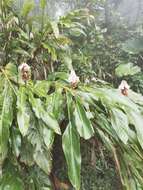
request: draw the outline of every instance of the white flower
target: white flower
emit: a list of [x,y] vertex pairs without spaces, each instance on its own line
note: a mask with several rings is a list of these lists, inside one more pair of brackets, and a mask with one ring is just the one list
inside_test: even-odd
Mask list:
[[34,37],[34,36],[32,32],[30,32],[30,39],[33,39]]
[[91,82],[90,81],[89,79],[85,79],[85,83],[87,84]]
[[19,66],[18,70],[19,69],[20,78],[21,82],[25,82],[29,80],[31,76],[31,72],[30,67],[28,64],[24,63],[23,63]]
[[77,85],[78,81],[79,83],[79,78],[76,74],[74,70],[71,70],[71,72],[68,79],[69,83],[71,83],[73,85]]
[[127,82],[128,81],[122,80],[120,86],[119,84],[119,89],[124,96],[128,96],[129,92],[129,89],[130,87]]
[[91,80],[94,82],[97,82],[97,80],[94,76]]
[[121,83],[118,88],[121,90],[124,90],[125,89],[129,90],[130,86],[128,84],[126,80],[122,80]]
[[22,63],[19,67],[18,69],[20,69],[18,70],[22,72],[23,71],[30,71],[30,67],[27,63]]

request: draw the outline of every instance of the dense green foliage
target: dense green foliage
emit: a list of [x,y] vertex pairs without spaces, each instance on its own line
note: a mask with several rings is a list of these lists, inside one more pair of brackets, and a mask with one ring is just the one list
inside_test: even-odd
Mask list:
[[[0,94],[0,189],[21,190],[51,190],[55,188],[51,179],[53,162],[60,155],[52,156],[52,150],[55,144],[55,139],[58,137],[62,143],[57,144],[63,151],[67,167],[68,179],[74,189],[78,190],[85,187],[81,178],[81,167],[82,157],[80,145],[81,139],[88,140],[94,148],[92,154],[92,160],[93,168],[96,168],[95,157],[94,152],[96,148],[102,155],[102,158],[108,154],[112,164],[108,167],[111,172],[116,169],[114,172],[121,188],[129,190],[134,189],[138,190],[143,189],[143,173],[142,169],[143,159],[143,97],[129,89],[128,96],[124,96],[119,89],[113,88],[123,76],[124,77],[133,81],[131,85],[142,92],[142,87],[138,89],[133,80],[136,80],[135,74],[142,73],[142,68],[137,60],[142,48],[139,41],[129,40],[123,45],[123,42],[126,36],[121,39],[111,33],[110,29],[106,27],[103,21],[100,23],[96,20],[98,16],[93,14],[87,9],[82,9],[71,12],[61,18],[57,21],[51,21],[44,12],[46,1],[41,0],[40,5],[42,13],[34,18],[30,13],[35,5],[30,1],[25,2],[20,11],[15,11],[11,0],[1,0],[0,6]],[[80,77],[80,82],[73,85],[69,80],[69,71],[74,69]],[[28,70],[23,70],[25,66],[21,67],[25,61]],[[109,83],[102,81],[106,79]]]

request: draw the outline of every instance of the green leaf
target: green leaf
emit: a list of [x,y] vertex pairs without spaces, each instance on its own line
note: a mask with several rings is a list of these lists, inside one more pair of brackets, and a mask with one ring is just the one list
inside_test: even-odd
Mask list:
[[56,119],[60,121],[61,119],[62,121],[63,107],[63,97],[62,93],[63,89],[61,88],[57,88],[53,94],[51,105],[52,105],[52,112],[53,112]]
[[21,86],[18,92],[17,97],[17,110],[18,108],[17,116],[17,120],[19,128],[20,131],[23,136],[25,136],[27,133],[29,127],[30,117],[29,106],[27,102],[27,96],[26,92],[27,94],[26,90],[28,90],[23,86]]
[[1,96],[0,97],[0,164],[2,163],[5,158],[7,154],[7,152],[8,146],[7,148],[9,137],[9,129],[12,123],[13,119],[13,92],[9,85],[7,81],[3,81],[4,83],[4,89]]
[[51,157],[50,152],[45,151],[42,149],[40,150],[35,152],[34,155],[34,159],[37,164],[45,173],[49,175],[49,174],[51,171],[51,161],[52,161]]
[[8,173],[9,174],[5,174],[2,179],[0,186],[0,190],[24,190],[24,186],[21,180],[21,179],[14,175],[12,175]]
[[80,146],[80,140],[79,136],[76,131],[74,126],[73,123],[70,122],[65,131],[62,138],[62,143],[63,149],[65,156],[68,168],[68,175],[71,182],[73,186],[76,190],[79,190],[80,188],[80,177],[81,163]]
[[57,60],[57,56],[56,51],[54,47],[47,43],[42,43],[43,47],[48,50],[49,54],[51,54],[51,56],[54,62],[55,61]]
[[46,97],[50,87],[51,83],[52,82],[44,81],[37,81],[35,85],[34,86],[34,90],[33,88],[34,93],[40,97]]
[[54,134],[53,130],[49,129],[45,123],[41,121],[39,121],[38,123],[39,125],[38,126],[39,132],[41,128],[41,135],[48,150],[50,150],[52,147],[54,141],[55,133]]
[[32,144],[29,143],[25,137],[22,142],[21,148],[20,151],[21,149],[20,156],[20,162],[25,164],[25,165],[29,166],[29,167],[34,165],[34,161],[33,157],[34,149],[32,145]]
[[47,1],[45,0],[40,0],[40,5],[41,9],[45,9],[47,4]]
[[70,38],[67,37],[62,35],[61,36],[60,34],[56,40],[61,47],[62,49],[62,46],[71,45],[72,44],[72,40],[71,42]]
[[128,124],[128,119],[126,115],[121,111],[119,109],[113,108],[112,107],[111,116],[111,122],[112,126],[116,132],[117,135],[124,144],[127,144],[128,138],[129,140],[128,133],[129,129]]
[[56,119],[54,117],[52,113],[47,113],[46,110],[45,110],[41,100],[38,98],[34,98],[32,93],[30,91],[29,94],[29,100],[32,106],[32,108],[35,114],[38,119],[42,119],[43,122],[51,129],[56,133],[59,134],[61,134],[60,128],[58,123]]
[[124,76],[133,75],[134,75],[141,71],[140,67],[132,65],[134,64],[132,63],[128,63],[126,64],[120,64],[115,70],[116,75],[120,77]]
[[141,114],[139,113],[141,112],[136,112],[129,110],[127,110],[127,114],[129,119],[130,124],[133,124],[135,127],[137,135],[138,140],[143,150],[143,118]]
[[53,144],[55,135],[53,131],[50,129],[49,129],[45,126],[43,129],[43,136],[44,142],[49,150],[50,148],[51,150],[51,148]]
[[23,5],[21,12],[21,15],[24,17],[28,16],[29,13],[34,9],[34,5],[35,5],[33,0],[27,1],[29,0],[26,0]]
[[60,37],[59,36],[59,30],[57,22],[53,21],[52,23],[51,21],[51,25],[56,38]]
[[87,116],[87,114],[84,108],[78,99],[76,102],[76,106],[74,114],[75,118],[75,122],[77,131],[78,131],[79,135],[85,139],[87,139],[91,138],[94,134],[94,130],[92,125],[90,121]]
[[63,58],[62,58],[64,63],[65,63],[66,66],[67,64],[68,69],[71,70],[73,69],[72,62],[72,61],[71,57],[65,54],[63,54]]
[[79,37],[81,35],[87,36],[83,29],[77,28],[78,27],[74,28],[71,28],[70,30],[70,34],[76,37]]
[[127,40],[123,45],[123,50],[130,53],[135,54],[139,54],[137,53],[143,52],[143,37],[139,37],[139,38]]
[[13,151],[16,156],[17,157],[18,157],[20,153],[21,141],[21,136],[19,131],[18,128],[17,128],[13,126],[12,134],[10,135],[12,135],[11,140],[12,138],[12,143]]
[[17,82],[18,76],[17,68],[15,64],[13,63],[8,63],[5,68],[5,73],[9,79],[13,80],[13,81]]
[[21,55],[25,55],[26,57],[30,57],[30,55],[27,50],[26,52],[24,49],[18,48],[20,49],[15,49],[14,52]]

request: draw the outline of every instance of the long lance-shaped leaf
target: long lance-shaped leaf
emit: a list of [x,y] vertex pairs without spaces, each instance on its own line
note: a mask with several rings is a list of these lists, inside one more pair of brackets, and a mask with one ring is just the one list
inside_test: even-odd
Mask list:
[[27,100],[26,89],[23,85],[22,87],[20,87],[17,97],[17,110],[18,108],[17,116],[17,120],[19,128],[20,131],[23,136],[25,136],[27,133],[29,127],[30,117],[28,105]]
[[33,111],[34,111],[36,116],[38,119],[42,119],[43,122],[51,129],[56,133],[59,134],[61,134],[60,128],[58,123],[57,121],[52,114],[47,113],[44,108],[42,104],[42,101],[38,98],[34,98],[32,93],[29,92],[29,100],[32,106]]
[[70,94],[68,92],[67,94],[67,104],[68,110],[69,124],[66,129],[63,135],[62,139],[62,143],[63,149],[65,156],[68,168],[68,175],[71,182],[73,186],[76,190],[79,190],[80,188],[80,178],[81,162],[80,145],[80,138],[76,130],[76,128],[73,121],[72,120],[72,98]]
[[128,126],[128,120],[126,115],[121,111],[119,109],[113,108],[111,112],[111,122],[112,126],[116,132],[117,135],[124,144],[128,144],[127,143],[129,137],[128,136],[129,127]]
[[136,131],[138,140],[143,150],[143,118],[140,112],[129,111],[128,109],[127,114],[129,118],[129,122],[135,126]]
[[8,83],[5,80],[3,94],[1,95],[0,100],[0,165],[1,165],[6,156],[7,152],[7,148],[9,136],[9,129],[12,123],[13,117],[13,92],[11,88],[10,88]]
[[70,122],[65,131],[62,138],[62,145],[66,160],[68,168],[68,175],[71,182],[73,186],[76,190],[79,190],[80,188],[80,177],[81,163],[80,146],[80,139],[78,134],[76,130],[75,131],[75,126]]
[[92,125],[89,119],[88,118],[84,108],[80,102],[80,101],[77,100],[76,106],[74,114],[75,118],[75,122],[79,135],[85,139],[87,139],[91,138],[94,134],[94,130]]

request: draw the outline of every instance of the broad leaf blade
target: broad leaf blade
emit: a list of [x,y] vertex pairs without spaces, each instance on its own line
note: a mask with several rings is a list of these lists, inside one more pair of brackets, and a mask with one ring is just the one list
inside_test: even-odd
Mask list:
[[84,138],[84,139],[88,139],[91,138],[94,134],[94,130],[92,125],[89,119],[88,118],[85,110],[81,103],[78,101],[77,100],[75,111],[74,113],[75,119],[76,128],[80,136]]
[[17,158],[20,154],[21,142],[21,135],[19,129],[14,126],[13,127],[12,125],[13,129],[11,133],[12,146],[13,152]]
[[50,152],[49,152],[42,150],[40,151],[36,151],[34,154],[34,159],[38,166],[47,174],[49,174],[51,170],[51,161],[52,161],[51,157]]
[[62,138],[62,143],[63,149],[66,159],[66,160],[68,167],[68,175],[71,182],[75,189],[78,190],[80,189],[80,177],[81,163],[80,146],[80,140],[79,136],[76,131],[74,126],[73,123],[70,122],[65,131]]
[[35,113],[35,114],[38,119],[42,119],[43,122],[51,129],[56,133],[59,134],[61,134],[60,128],[58,123],[57,121],[52,114],[53,113],[48,114],[50,113],[47,113],[43,106],[42,101],[38,98],[34,98],[32,93],[29,93],[29,100],[32,106],[32,108]]
[[137,137],[140,144],[143,149],[143,118],[141,114],[139,113],[134,112],[132,111],[128,111],[127,115],[128,115],[130,122],[130,123],[134,125],[137,133]]
[[46,81],[37,81],[35,85],[34,86],[34,90],[33,88],[34,93],[40,97],[46,97],[50,87],[51,83]]
[[128,131],[129,129],[128,124],[128,120],[126,115],[121,111],[119,109],[113,108],[111,112],[111,122],[112,126],[116,132],[117,135],[124,144],[128,144],[127,143],[129,137],[128,136]]
[[20,131],[23,136],[25,136],[27,133],[29,127],[30,117],[28,106],[27,101],[26,89],[23,85],[22,87],[20,87],[17,97],[17,110],[18,108],[17,116],[17,120],[19,128]]
[[7,152],[7,146],[9,138],[9,129],[12,123],[13,117],[13,94],[12,90],[9,86],[9,85],[6,80],[4,84],[4,88],[2,96],[0,98],[0,164],[2,163],[6,156]]

